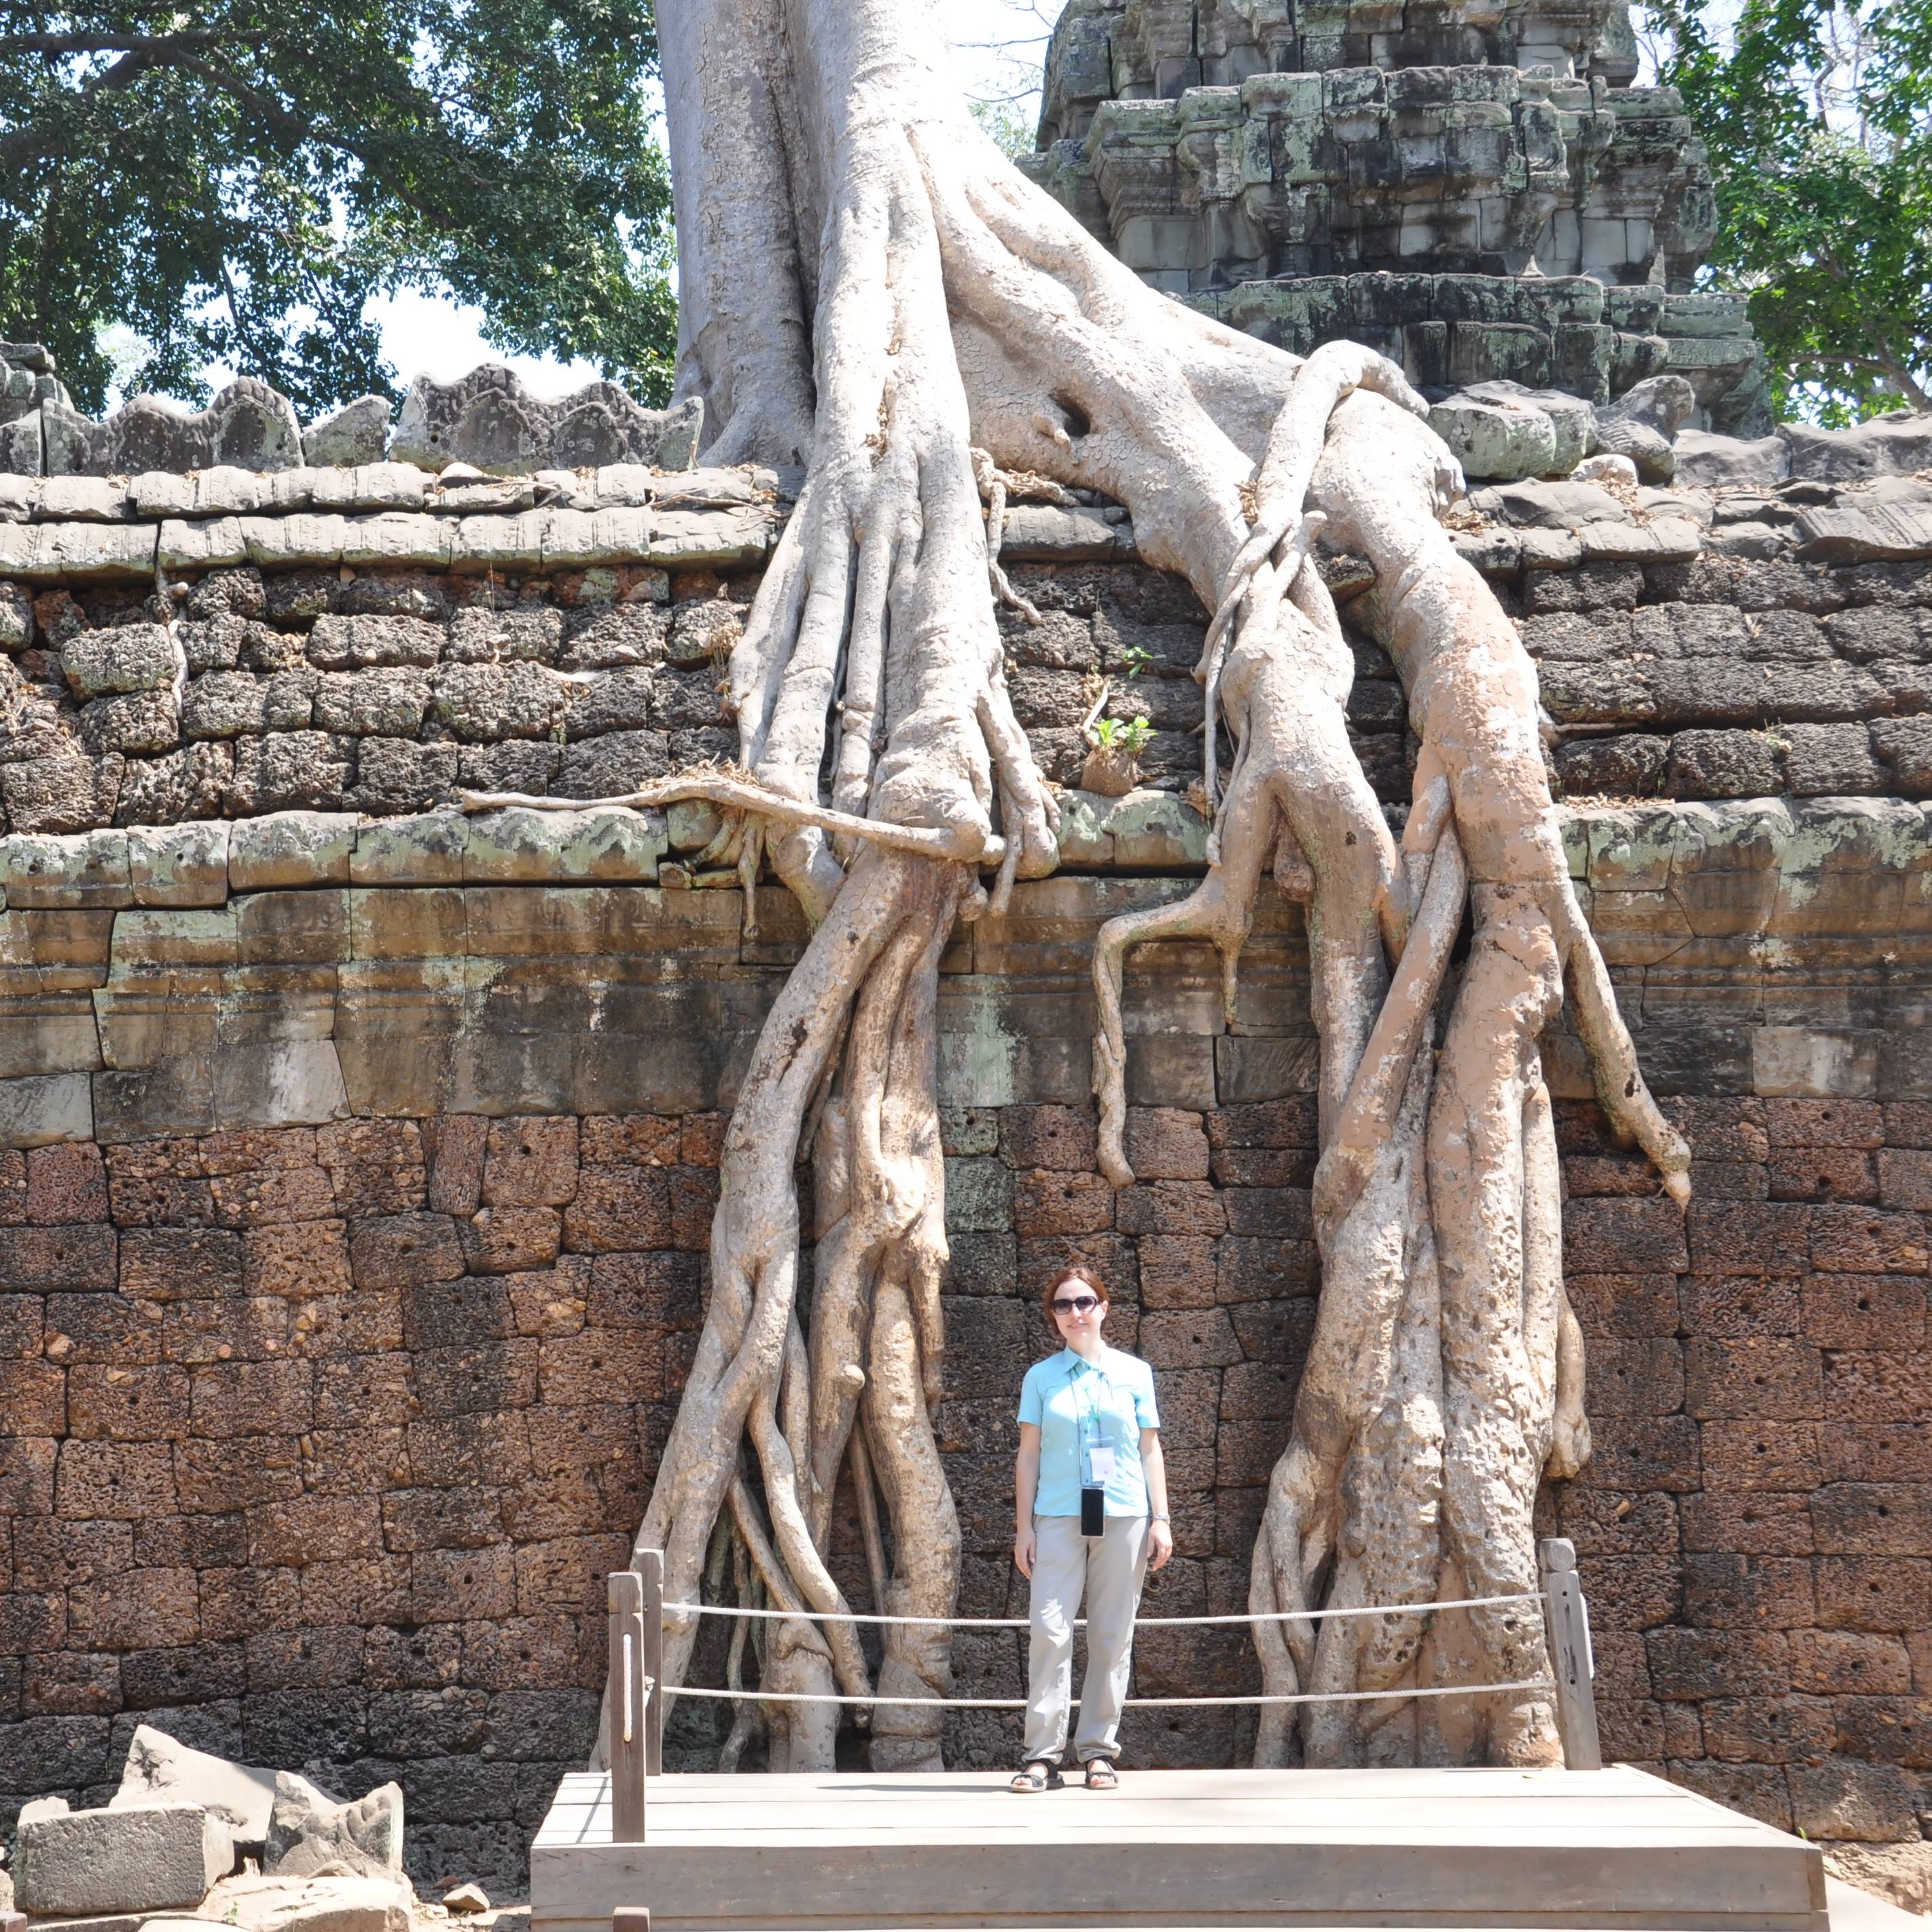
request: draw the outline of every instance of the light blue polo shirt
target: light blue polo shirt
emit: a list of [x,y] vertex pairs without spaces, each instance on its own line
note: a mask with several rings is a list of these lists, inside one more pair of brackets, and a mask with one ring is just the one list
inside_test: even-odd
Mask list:
[[1080,1513],[1080,1490],[1090,1468],[1087,1446],[1097,1441],[1114,1448],[1114,1472],[1106,1485],[1106,1515],[1134,1518],[1149,1514],[1150,1504],[1138,1444],[1139,1430],[1160,1427],[1152,1369],[1143,1360],[1102,1345],[1097,1366],[1069,1348],[1033,1365],[1023,1381],[1018,1420],[1041,1430],[1041,1462],[1034,1506],[1037,1515],[1076,1516]]

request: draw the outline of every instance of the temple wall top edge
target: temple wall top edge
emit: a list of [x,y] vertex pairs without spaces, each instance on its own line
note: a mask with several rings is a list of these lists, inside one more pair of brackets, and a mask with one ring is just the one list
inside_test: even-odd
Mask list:
[[662,410],[645,407],[616,382],[596,381],[558,399],[538,397],[507,366],[485,363],[452,382],[418,376],[397,411],[386,397],[370,394],[304,426],[289,399],[263,382],[244,376],[227,385],[200,412],[153,395],[137,395],[104,421],[95,422],[74,407],[47,350],[40,344],[0,340],[0,474],[52,477],[187,474],[222,466],[266,476],[302,469],[350,469],[391,461],[435,474],[461,467],[500,476],[623,466],[682,472],[694,466],[703,434],[704,404],[695,398]]

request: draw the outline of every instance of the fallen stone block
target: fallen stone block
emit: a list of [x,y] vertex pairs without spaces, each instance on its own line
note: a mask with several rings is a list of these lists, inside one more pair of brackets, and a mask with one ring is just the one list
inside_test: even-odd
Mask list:
[[20,1827],[16,1888],[22,1906],[37,1916],[71,1916],[152,1910],[198,1904],[233,1863],[232,1838],[225,1822],[201,1804],[155,1804],[142,1807],[68,1813],[38,1818]]
[[1910,476],[1932,465],[1932,417],[1906,410],[1897,412],[1842,430],[1826,430],[1802,424],[1781,424],[1776,433],[1790,449],[1792,477],[1826,482],[1849,482],[1872,476]]
[[1556,466],[1558,445],[1556,427],[1544,410],[1518,397],[1476,397],[1465,393],[1450,396],[1430,411],[1430,426],[1443,439],[1470,480],[1512,481],[1550,474]]
[[143,1911],[68,1917],[40,1918],[29,1922],[23,1913],[19,1920],[19,1932],[142,1932],[147,1924],[153,1922],[152,1916]]
[[1790,443],[1776,434],[1750,440],[1686,429],[1680,431],[1674,446],[1677,462],[1672,480],[1681,485],[1729,488],[1778,484],[1791,475],[1792,454]]
[[1597,428],[1598,412],[1581,398],[1553,390],[1532,388],[1508,380],[1492,380],[1469,386],[1460,395],[1482,402],[1525,406],[1540,410],[1551,422],[1556,442],[1549,473],[1568,474],[1592,448]]
[[1800,561],[1844,564],[1914,560],[1932,554],[1932,512],[1915,505],[1878,503],[1868,511],[1855,508],[1816,508],[1801,512],[1796,522],[1799,544],[1796,554]]
[[472,1882],[458,1886],[444,1894],[442,1902],[446,1910],[453,1913],[467,1914],[484,1912],[491,1910],[490,1900],[482,1887]]
[[1616,401],[1597,410],[1594,449],[1629,458],[1645,481],[1654,483],[1670,480],[1675,471],[1676,458],[1672,446],[1680,428],[1696,404],[1694,387],[1681,376],[1665,373],[1638,383]]
[[152,1726],[141,1724],[134,1732],[120,1787],[110,1802],[110,1808],[122,1809],[172,1802],[200,1804],[223,1821],[239,1845],[259,1847],[266,1838],[275,1796],[275,1772],[240,1765],[192,1748]]
[[352,1802],[338,1800],[297,1774],[275,1773],[274,1802],[267,1834],[264,1868],[268,1875],[294,1876],[345,1873],[378,1877],[402,1870],[404,1800],[399,1785],[388,1783]]
[[409,1932],[414,1894],[406,1880],[398,1877],[322,1876],[305,1878],[252,1875],[227,1880],[210,1897],[199,1916],[203,1928],[210,1919],[250,1932]]

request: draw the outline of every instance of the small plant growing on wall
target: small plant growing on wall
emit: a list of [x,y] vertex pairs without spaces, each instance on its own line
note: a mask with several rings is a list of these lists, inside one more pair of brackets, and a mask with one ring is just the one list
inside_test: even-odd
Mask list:
[[1082,788],[1111,796],[1121,796],[1134,788],[1139,779],[1138,758],[1151,739],[1153,728],[1145,716],[1137,716],[1130,721],[1090,717],[1084,734],[1090,748],[1082,770]]

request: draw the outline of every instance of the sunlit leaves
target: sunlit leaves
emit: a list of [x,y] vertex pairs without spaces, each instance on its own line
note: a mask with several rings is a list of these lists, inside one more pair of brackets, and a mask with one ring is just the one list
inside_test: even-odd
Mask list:
[[78,400],[98,408],[116,373],[99,326],[124,323],[149,346],[136,384],[195,399],[200,369],[223,362],[276,383],[309,416],[369,389],[394,389],[364,307],[373,293],[405,284],[448,290],[484,308],[490,338],[507,350],[590,358],[650,395],[666,393],[674,339],[668,170],[652,131],[656,40],[647,0],[195,0],[0,11],[0,336],[47,341]]
[[1659,77],[1678,88],[1709,151],[1718,189],[1721,230],[1708,271],[1717,285],[1750,290],[1752,322],[1768,355],[1781,412],[1840,424],[1900,406],[1932,407],[1932,11],[1922,0],[1895,0],[1849,9],[1799,0],[1658,0],[1651,13],[1666,36]]

